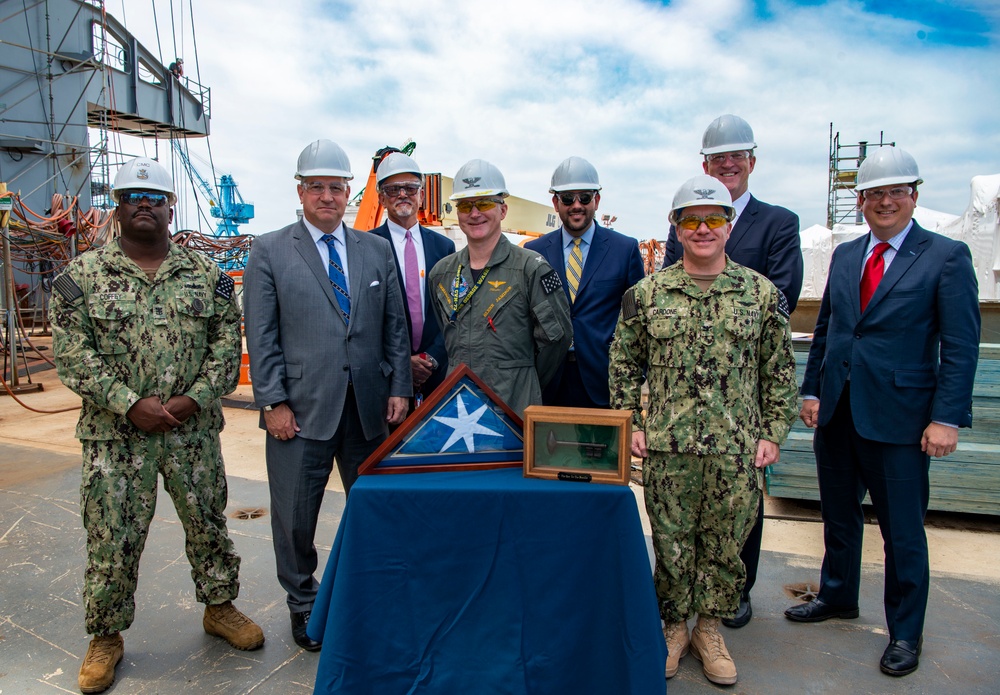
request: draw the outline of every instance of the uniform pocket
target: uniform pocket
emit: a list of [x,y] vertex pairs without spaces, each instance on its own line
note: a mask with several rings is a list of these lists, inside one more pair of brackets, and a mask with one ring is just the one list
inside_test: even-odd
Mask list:
[[92,298],[88,308],[88,312],[93,324],[96,346],[99,353],[109,355],[115,355],[127,353],[130,348],[128,333],[132,323],[135,319],[136,305],[134,297],[130,296],[120,298],[108,299],[99,294]]

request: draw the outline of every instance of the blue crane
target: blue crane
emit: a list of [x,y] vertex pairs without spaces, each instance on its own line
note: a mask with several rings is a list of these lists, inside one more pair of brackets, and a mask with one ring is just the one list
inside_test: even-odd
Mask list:
[[214,190],[194,166],[177,139],[171,141],[173,148],[183,163],[190,176],[200,187],[207,197],[210,205],[210,213],[212,217],[220,220],[215,231],[216,237],[239,236],[239,225],[248,223],[254,216],[254,205],[245,203],[240,194],[236,183],[231,175],[222,175],[219,180],[218,193]]

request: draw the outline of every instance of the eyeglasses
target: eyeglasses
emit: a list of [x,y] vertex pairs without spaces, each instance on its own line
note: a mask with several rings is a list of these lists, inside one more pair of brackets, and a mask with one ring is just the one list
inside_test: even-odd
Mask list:
[[737,151],[735,152],[720,153],[706,156],[706,160],[715,164],[721,164],[725,162],[728,157],[734,164],[740,164],[749,159],[751,155],[749,151]]
[[709,229],[714,230],[720,228],[730,222],[725,215],[713,214],[704,217],[694,216],[685,216],[676,223],[677,227],[686,231],[694,231],[700,228],[703,222]]
[[879,201],[887,194],[890,199],[897,200],[909,196],[913,193],[913,186],[902,186],[889,189],[868,189],[860,192],[866,201]]
[[409,184],[387,185],[382,187],[381,190],[384,194],[391,198],[397,197],[404,192],[410,197],[414,197],[421,189],[421,184],[410,183]]
[[312,195],[321,195],[328,191],[334,196],[345,193],[348,189],[347,183],[334,183],[326,184],[322,182],[313,181],[301,184],[302,189]]
[[456,203],[456,208],[459,213],[466,214],[471,213],[473,207],[482,212],[491,210],[497,206],[503,204],[502,200],[484,198],[473,200],[463,200]]
[[595,196],[595,192],[575,192],[559,193],[558,196],[563,205],[568,206],[573,204],[575,200],[579,200],[580,204],[585,206],[591,203]]
[[166,205],[168,201],[168,195],[161,193],[139,192],[133,193],[122,193],[119,198],[119,202],[133,206],[138,206],[144,201],[151,207],[161,207]]

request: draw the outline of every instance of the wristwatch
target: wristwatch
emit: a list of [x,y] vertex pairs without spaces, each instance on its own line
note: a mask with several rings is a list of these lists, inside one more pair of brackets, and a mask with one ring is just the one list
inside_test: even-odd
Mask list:
[[269,412],[273,411],[274,408],[283,404],[285,402],[281,402],[269,405],[263,406],[262,409],[265,412]]

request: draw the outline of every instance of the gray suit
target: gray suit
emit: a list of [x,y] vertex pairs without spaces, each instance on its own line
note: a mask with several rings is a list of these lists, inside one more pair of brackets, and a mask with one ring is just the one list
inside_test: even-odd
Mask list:
[[310,610],[317,586],[313,576],[317,562],[313,540],[323,492],[335,458],[346,490],[355,482],[358,466],[387,437],[386,408],[389,396],[410,397],[412,392],[407,323],[391,245],[383,239],[344,226],[351,300],[351,316],[349,328],[344,322],[316,244],[303,222],[255,238],[244,275],[244,316],[254,398],[259,406],[288,403],[300,430],[291,440],[266,439],[266,454],[271,500],[272,527],[279,581],[287,592],[291,612]]

